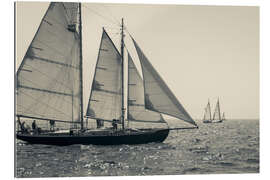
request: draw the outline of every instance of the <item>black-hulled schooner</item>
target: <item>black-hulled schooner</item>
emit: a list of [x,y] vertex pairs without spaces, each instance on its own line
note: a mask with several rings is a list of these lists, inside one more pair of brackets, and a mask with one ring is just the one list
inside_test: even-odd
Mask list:
[[[137,144],[164,141],[171,129],[163,118],[162,114],[169,115],[192,124],[194,129],[198,127],[162,79],[141,50],[135,40],[131,37],[138,55],[142,67],[143,79],[140,75],[127,49],[128,56],[127,115],[125,120],[124,91],[124,28],[122,19],[121,38],[121,54],[117,49],[107,33],[103,30],[91,91],[85,117],[83,113],[82,43],[81,8],[81,3],[51,2],[48,8],[16,74],[16,115],[19,128],[16,133],[17,138],[30,143],[39,144],[60,145],[83,144],[109,145],[118,144]],[[59,124],[69,125],[64,128],[47,130],[33,127],[33,131],[25,127],[22,121],[27,120],[42,122],[50,122],[50,125]],[[161,127],[151,128],[130,128],[126,125],[132,122],[157,124]],[[87,128],[88,119],[96,121],[99,129]],[[101,128],[104,123],[109,123],[114,127]]]

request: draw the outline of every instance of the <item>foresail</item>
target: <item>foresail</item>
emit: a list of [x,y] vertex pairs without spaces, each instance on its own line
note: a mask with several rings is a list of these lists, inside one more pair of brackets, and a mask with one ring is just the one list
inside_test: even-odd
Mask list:
[[31,117],[35,118],[60,120],[69,122],[74,121],[80,121],[80,115],[80,81],[79,77],[81,69],[79,57],[80,53],[80,40],[78,30],[78,3],[70,3],[52,2],[49,6],[33,39],[17,72],[16,91],[16,115],[24,117]]
[[154,111],[170,115],[180,119],[197,126],[196,124],[177,99],[165,83],[151,64],[147,58],[139,47],[135,40],[132,38],[140,61],[141,63],[143,75],[144,88],[145,100],[145,108]]
[[161,114],[156,112],[147,110],[145,109],[144,100],[144,94],[143,81],[139,74],[137,69],[129,53],[128,54],[128,109],[127,116],[129,121],[145,122],[154,123],[166,123],[163,118]]
[[221,120],[220,108],[219,101],[219,99],[217,102],[213,116],[213,120]]
[[114,119],[120,119],[121,115],[122,95],[121,96],[122,91],[121,82],[121,56],[112,41],[104,29],[103,31],[98,56],[94,77],[91,90],[90,97],[86,114],[86,116],[95,119],[107,120],[111,121]]

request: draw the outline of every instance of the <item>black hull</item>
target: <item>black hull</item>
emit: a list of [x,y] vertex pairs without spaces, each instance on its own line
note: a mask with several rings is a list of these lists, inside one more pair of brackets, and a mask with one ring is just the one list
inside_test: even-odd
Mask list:
[[222,123],[224,121],[203,121],[203,123]]
[[210,121],[203,121],[203,123],[213,123]]
[[91,144],[96,145],[109,145],[132,144],[143,144],[153,142],[163,142],[167,137],[169,133],[169,129],[159,129],[157,130],[151,130],[142,132],[122,133],[107,135],[97,135],[89,134],[71,135],[66,134],[54,135],[41,135],[19,134],[18,132],[17,137],[19,139],[25,141],[31,144],[37,144],[56,145],[63,146],[67,145],[80,144],[87,145]]

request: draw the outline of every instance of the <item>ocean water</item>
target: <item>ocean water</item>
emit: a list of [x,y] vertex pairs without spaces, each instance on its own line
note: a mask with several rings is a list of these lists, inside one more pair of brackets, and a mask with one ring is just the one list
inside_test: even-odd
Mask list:
[[244,173],[259,173],[259,120],[228,120],[223,123],[205,124],[199,123],[199,129],[172,131],[163,143],[153,143],[138,145],[97,146],[93,145],[75,145],[62,147],[45,145],[31,145],[16,139],[17,150],[16,157],[16,169],[17,177],[63,177],[96,176],[156,175],[205,174]]

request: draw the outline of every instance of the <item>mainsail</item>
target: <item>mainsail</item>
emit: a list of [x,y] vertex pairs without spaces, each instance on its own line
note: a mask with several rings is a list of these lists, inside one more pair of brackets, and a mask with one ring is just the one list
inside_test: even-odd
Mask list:
[[217,102],[213,116],[213,120],[221,120],[220,107],[219,103],[219,99],[218,98]]
[[40,25],[29,47],[17,72],[16,89],[17,100],[16,103],[16,115],[22,117],[49,120],[58,120],[66,122],[79,121],[81,118],[81,97],[80,74],[82,69],[80,61],[80,34],[78,26],[78,15],[79,3],[68,3],[54,2],[50,4],[48,9],[42,20]]
[[129,53],[128,54],[128,106],[127,117],[129,121],[145,122],[156,123],[166,123],[163,118],[161,114],[156,112],[147,110],[145,109],[144,98],[144,94],[143,81],[139,74],[137,69]]
[[158,73],[151,64],[138,45],[135,40],[131,37],[134,43],[141,64],[143,75],[144,88],[145,102],[145,108],[154,111],[165,114],[170,115],[185,121],[194,125],[197,126],[193,119],[191,117],[180,103],[166,84],[162,79]]
[[121,56],[110,38],[104,29],[102,35],[95,72],[91,90],[90,97],[86,114],[86,116],[91,118],[100,120],[111,121],[114,119],[120,119],[121,115],[122,96],[121,77]]

